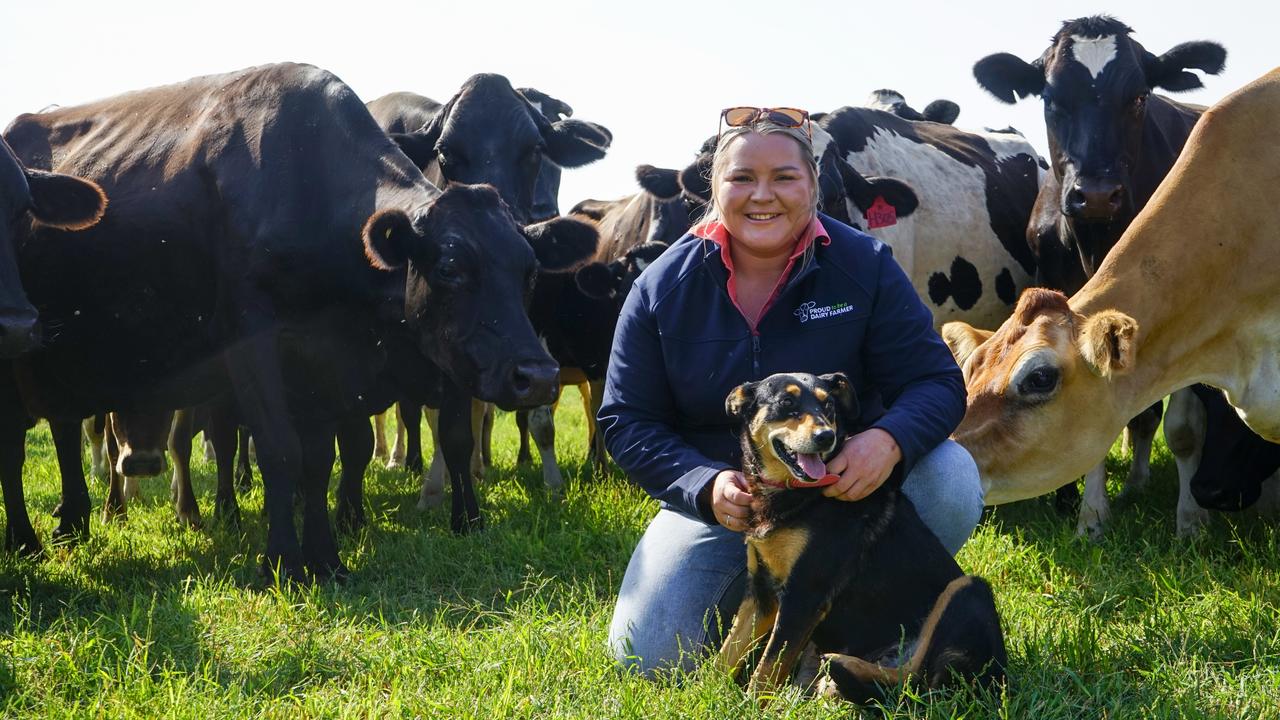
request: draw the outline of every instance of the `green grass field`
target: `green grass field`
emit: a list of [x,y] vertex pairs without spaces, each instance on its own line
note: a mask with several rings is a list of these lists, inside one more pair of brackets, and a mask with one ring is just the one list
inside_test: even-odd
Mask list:
[[[36,561],[0,555],[0,715],[7,717],[414,717],[437,718],[548,717],[817,718],[857,716],[852,707],[788,692],[761,709],[726,677],[708,670],[656,684],[617,672],[603,646],[613,600],[627,557],[657,506],[619,476],[592,480],[583,469],[585,431],[576,393],[570,390],[559,412],[558,448],[569,479],[563,499],[541,492],[538,467],[515,469],[515,429],[511,415],[499,414],[494,446],[496,468],[480,491],[489,529],[467,538],[449,534],[447,509],[418,513],[416,481],[399,471],[371,469],[367,489],[371,527],[341,545],[354,578],[345,585],[271,586],[257,575],[257,555],[264,543],[261,489],[242,497],[244,536],[218,528],[180,530],[168,505],[168,478],[145,481],[142,500],[131,505],[127,522],[103,527],[95,510],[90,541],[74,547],[51,547]],[[1221,515],[1192,543],[1174,539],[1175,471],[1161,442],[1149,491],[1134,501],[1119,501],[1109,534],[1099,543],[1075,538],[1075,520],[1058,518],[1045,498],[993,511],[958,557],[963,568],[988,578],[996,590],[1010,653],[1012,686],[998,698],[959,693],[921,698],[908,689],[883,710],[888,717],[1027,718],[1280,717],[1280,521]],[[38,531],[47,542],[58,493],[57,468],[44,425],[29,434],[26,495]],[[212,464],[195,467],[196,488],[209,523],[214,487]],[[1121,458],[1112,452],[1113,481],[1124,475]],[[105,488],[94,484],[90,492],[100,505]]]

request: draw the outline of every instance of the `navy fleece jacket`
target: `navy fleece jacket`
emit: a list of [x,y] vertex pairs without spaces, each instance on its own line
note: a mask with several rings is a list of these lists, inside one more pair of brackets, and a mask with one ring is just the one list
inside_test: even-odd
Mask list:
[[623,305],[613,343],[602,404],[598,417],[607,450],[631,479],[666,507],[714,524],[709,505],[699,505],[698,496],[722,469],[740,469],[741,455],[736,424],[725,414],[724,399],[735,386],[779,372],[846,373],[854,385],[865,424],[885,430],[898,442],[906,469],[955,430],[965,411],[965,391],[961,373],[947,347],[933,329],[932,317],[886,245],[827,216],[819,216],[832,242],[815,244],[811,262],[794,267],[791,277],[753,330],[731,300],[726,289],[728,274],[716,243],[686,234],[642,273]]

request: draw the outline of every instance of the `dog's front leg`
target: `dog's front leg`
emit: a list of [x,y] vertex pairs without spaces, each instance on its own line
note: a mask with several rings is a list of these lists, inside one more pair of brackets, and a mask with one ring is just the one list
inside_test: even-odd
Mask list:
[[824,597],[802,593],[784,593],[780,597],[776,621],[760,662],[751,680],[749,691],[753,693],[773,692],[789,678],[798,660],[809,641],[815,628],[822,622],[830,608],[830,600]]
[[742,602],[735,616],[730,630],[722,646],[716,661],[716,668],[735,676],[748,653],[762,641],[773,627],[778,610],[778,602],[766,569],[761,567],[757,553],[753,547],[747,546],[749,582]]

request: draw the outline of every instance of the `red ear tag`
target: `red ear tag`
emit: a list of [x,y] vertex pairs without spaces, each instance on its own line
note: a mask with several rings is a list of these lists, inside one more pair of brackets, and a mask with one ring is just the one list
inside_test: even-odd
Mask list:
[[869,229],[874,229],[896,225],[897,220],[896,209],[891,205],[881,196],[877,196],[872,204],[865,213],[865,218]]

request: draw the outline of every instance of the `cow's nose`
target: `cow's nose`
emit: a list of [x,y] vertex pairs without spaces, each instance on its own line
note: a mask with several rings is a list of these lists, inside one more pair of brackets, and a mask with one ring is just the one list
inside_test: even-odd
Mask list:
[[821,428],[814,432],[813,437],[814,444],[824,447],[830,447],[835,442],[835,431],[828,427],[826,428]]
[[1110,221],[1118,214],[1124,202],[1125,192],[1124,186],[1115,181],[1082,179],[1073,186],[1068,194],[1066,205],[1067,215],[1082,220]]
[[35,349],[39,345],[40,335],[38,320],[33,314],[0,315],[0,358],[12,358]]
[[144,454],[136,453],[131,453],[126,456],[122,456],[120,462],[120,473],[128,477],[147,477],[157,475],[165,470],[164,455],[148,453]]
[[511,383],[515,398],[520,404],[546,404],[553,401],[558,388],[559,366],[554,362],[536,360],[517,363],[512,370]]

